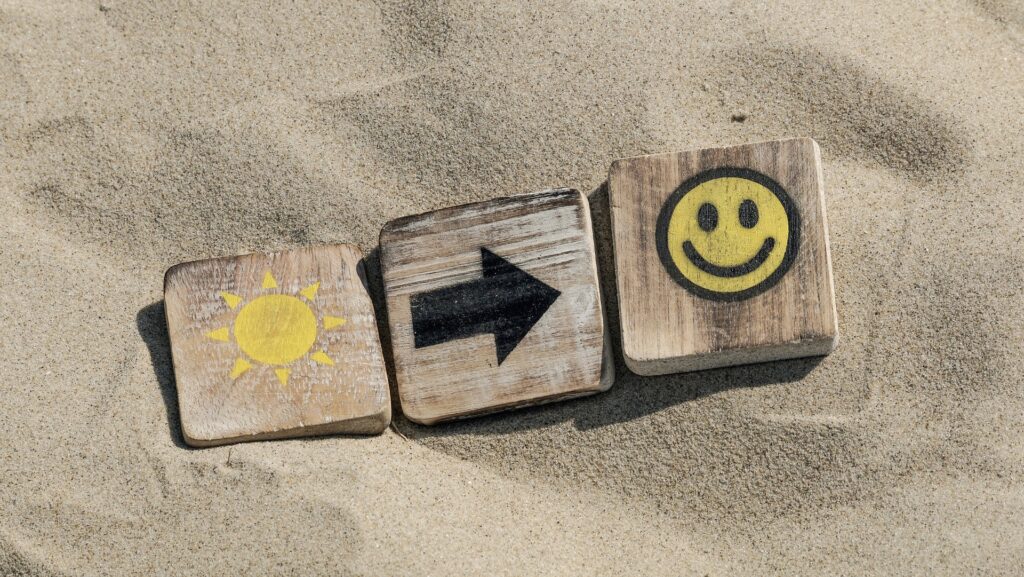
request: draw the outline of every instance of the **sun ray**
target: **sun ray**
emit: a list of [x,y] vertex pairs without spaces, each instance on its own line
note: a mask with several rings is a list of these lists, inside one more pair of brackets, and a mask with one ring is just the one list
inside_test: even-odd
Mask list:
[[276,280],[270,271],[266,271],[262,283],[262,289],[268,289],[277,288],[278,285]]
[[290,369],[284,368],[275,369],[275,373],[279,381],[282,386],[287,386],[290,373]]
[[251,364],[243,358],[237,358],[235,362],[234,366],[230,374],[230,379],[236,379],[247,371],[251,368]]
[[229,341],[230,337],[230,329],[227,327],[223,327],[211,331],[206,333],[207,337],[214,340],[225,342]]
[[321,350],[314,353],[310,356],[311,359],[318,363],[322,365],[332,366],[335,364],[334,360],[329,357],[326,352]]
[[323,316],[323,323],[324,329],[331,329],[345,324],[346,319],[340,317],[330,316]]
[[313,301],[320,285],[319,281],[301,290],[300,294],[308,300]]
[[220,291],[219,295],[231,309],[235,309],[239,305],[242,300],[242,297],[224,291]]

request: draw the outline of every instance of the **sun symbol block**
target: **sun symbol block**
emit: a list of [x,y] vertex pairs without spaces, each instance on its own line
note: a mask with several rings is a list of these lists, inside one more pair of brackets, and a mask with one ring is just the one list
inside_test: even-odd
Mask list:
[[365,434],[380,433],[390,422],[389,391],[373,307],[366,290],[359,248],[349,245],[336,245],[288,251],[269,255],[249,255],[184,263],[169,269],[165,278],[165,302],[184,439],[192,446],[206,446],[242,441],[338,433]]
[[836,345],[838,334],[820,152],[816,143],[807,137],[739,146],[621,159],[612,164],[608,182],[623,349],[627,366],[638,374],[653,375],[830,353]]

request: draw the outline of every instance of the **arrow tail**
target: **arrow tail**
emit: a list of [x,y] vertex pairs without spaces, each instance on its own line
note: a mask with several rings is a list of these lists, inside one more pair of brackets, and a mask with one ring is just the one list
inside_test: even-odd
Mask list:
[[481,334],[493,334],[498,364],[501,365],[540,318],[560,295],[559,291],[550,287],[486,248],[481,248],[483,278],[412,295],[410,304],[415,348],[428,347]]
[[415,348],[427,347],[490,332],[490,321],[493,315],[477,286],[481,282],[477,280],[450,286],[428,292],[415,294],[411,299],[412,322]]

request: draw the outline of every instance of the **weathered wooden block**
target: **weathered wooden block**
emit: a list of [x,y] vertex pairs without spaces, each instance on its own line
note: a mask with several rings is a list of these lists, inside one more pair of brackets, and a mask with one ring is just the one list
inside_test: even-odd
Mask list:
[[183,434],[188,445],[205,446],[242,441],[338,433],[367,434],[380,432],[390,424],[389,388],[373,308],[366,290],[359,249],[348,244],[294,250],[268,255],[249,255],[184,263],[168,269],[165,278],[165,302]]
[[802,138],[730,147],[616,160],[610,169],[609,189],[623,349],[628,368],[639,374],[652,375],[829,353],[835,346],[838,334],[819,148],[812,139]]
[[398,390],[403,411],[408,418],[422,424],[604,391],[612,385],[613,369],[606,343],[590,216],[586,198],[576,190],[560,189],[460,206],[390,221],[380,233],[381,258]]

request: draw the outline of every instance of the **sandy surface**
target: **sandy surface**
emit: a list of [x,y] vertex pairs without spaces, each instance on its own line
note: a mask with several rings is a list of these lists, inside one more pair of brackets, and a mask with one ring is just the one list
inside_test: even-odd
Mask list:
[[[467,575],[809,575],[1012,575],[1024,568],[1024,264],[1022,158],[1024,154],[1024,12],[1015,0],[850,3],[831,7],[815,0],[759,3],[545,1],[519,13],[503,2],[352,3],[335,7],[283,1],[276,10],[225,2],[3,2],[0,23],[0,574],[33,575]],[[206,450],[182,447],[161,302],[162,271],[179,261],[325,242],[357,242],[369,253],[385,220],[450,204],[565,185],[592,193],[612,326],[617,331],[603,179],[616,157],[803,135],[814,136],[823,148],[842,343],[828,358],[642,379],[624,369],[612,391],[593,398],[433,428],[417,427],[400,418],[384,436],[256,443]]]

